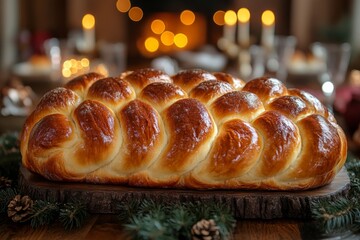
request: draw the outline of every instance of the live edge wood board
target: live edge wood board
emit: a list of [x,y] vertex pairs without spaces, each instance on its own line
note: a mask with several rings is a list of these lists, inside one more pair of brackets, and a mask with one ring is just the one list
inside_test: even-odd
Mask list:
[[92,213],[117,213],[116,207],[117,203],[130,198],[146,198],[158,201],[173,202],[181,202],[200,201],[204,203],[214,200],[224,202],[229,204],[236,218],[249,219],[266,219],[287,218],[306,219],[310,218],[310,201],[318,199],[325,199],[330,201],[348,194],[350,187],[350,181],[345,167],[339,172],[331,184],[312,190],[292,192],[290,191],[258,191],[210,190],[202,191],[178,189],[140,188],[123,186],[77,183],[52,182],[32,173],[21,166],[20,170],[19,183],[21,190],[30,196],[34,199],[53,199],[59,202],[65,202],[74,199],[79,200],[87,204],[88,211]]

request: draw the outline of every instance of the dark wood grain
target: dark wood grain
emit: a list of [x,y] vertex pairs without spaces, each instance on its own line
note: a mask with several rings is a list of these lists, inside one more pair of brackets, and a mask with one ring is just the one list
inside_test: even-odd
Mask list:
[[73,199],[79,199],[87,203],[88,210],[92,213],[116,213],[116,203],[130,198],[150,198],[159,201],[173,202],[184,201],[201,201],[205,203],[213,200],[228,203],[233,211],[236,218],[247,219],[268,219],[291,218],[306,219],[310,217],[310,201],[318,199],[333,199],[347,194],[350,187],[350,181],[347,172],[345,168],[340,171],[331,184],[325,186],[317,189],[291,192],[287,191],[237,191],[231,190],[201,191],[178,189],[133,188],[135,187],[108,185],[100,185],[81,183],[74,183],[52,182],[30,172],[21,166],[19,182],[22,191],[26,193],[35,199],[44,199],[50,197],[61,202],[67,201]]

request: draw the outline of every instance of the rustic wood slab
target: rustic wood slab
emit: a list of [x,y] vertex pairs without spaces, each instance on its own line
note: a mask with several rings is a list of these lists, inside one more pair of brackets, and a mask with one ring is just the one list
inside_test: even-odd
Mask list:
[[130,198],[147,198],[156,200],[169,202],[188,201],[202,201],[205,205],[207,201],[219,201],[228,203],[233,211],[236,218],[249,219],[265,219],[288,218],[306,219],[310,218],[310,201],[320,199],[328,199],[329,201],[348,194],[350,187],[350,181],[345,167],[339,172],[331,184],[316,189],[304,191],[255,191],[213,190],[202,191],[178,189],[140,188],[123,186],[80,183],[74,183],[54,182],[47,180],[40,176],[32,173],[23,167],[20,170],[19,185],[22,191],[30,196],[34,199],[54,199],[60,202],[65,202],[74,199],[78,199],[86,203],[90,213],[117,213],[116,204],[120,201],[126,200]]

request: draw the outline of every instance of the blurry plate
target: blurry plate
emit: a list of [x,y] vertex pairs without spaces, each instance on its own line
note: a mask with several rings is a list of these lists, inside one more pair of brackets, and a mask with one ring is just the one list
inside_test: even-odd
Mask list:
[[37,79],[41,78],[41,79],[50,77],[51,71],[51,65],[39,65],[39,66],[32,64],[28,62],[23,62],[15,65],[14,66],[12,70],[15,75],[19,77],[26,78],[32,78]]
[[210,71],[221,71],[225,68],[227,63],[227,59],[225,55],[216,51],[214,50],[216,49],[208,48],[204,48],[203,51],[196,52],[188,51],[184,51],[178,52],[175,56],[183,67],[190,68],[201,68]]

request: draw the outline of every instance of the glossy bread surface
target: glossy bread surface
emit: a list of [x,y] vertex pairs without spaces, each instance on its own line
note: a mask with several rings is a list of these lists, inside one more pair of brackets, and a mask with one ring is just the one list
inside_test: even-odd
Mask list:
[[226,73],[211,73],[198,69],[182,71],[173,76],[167,75],[161,71],[152,69],[140,69],[126,72],[117,77],[107,77],[94,73],[80,76],[69,82],[63,87],[55,89],[45,94],[36,108],[26,121],[21,136],[22,163],[26,168],[51,180],[117,184],[146,187],[167,187],[201,189],[239,189],[300,190],[314,188],[330,183],[343,166],[346,158],[347,146],[345,135],[333,116],[315,97],[306,92],[296,89],[289,89],[278,79],[264,77],[245,82]]

